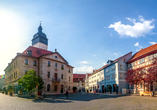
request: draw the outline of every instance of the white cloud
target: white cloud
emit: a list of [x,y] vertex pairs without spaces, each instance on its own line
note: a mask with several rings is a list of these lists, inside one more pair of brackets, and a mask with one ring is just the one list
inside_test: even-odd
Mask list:
[[154,24],[152,24],[154,20],[155,19],[150,20],[146,20],[141,16],[139,16],[139,22],[135,22],[137,21],[135,19],[127,18],[126,19],[130,21],[134,24],[133,26],[129,25],[122,24],[121,21],[116,22],[113,24],[111,24],[107,27],[110,28],[115,28],[113,29],[121,35],[124,35],[133,37],[137,38],[138,37],[145,36],[145,34],[149,34],[150,33],[151,35],[151,31],[154,27],[155,28]]
[[139,46],[139,42],[138,42],[133,45],[135,46]]
[[149,42],[151,45],[156,44],[156,42]]
[[93,55],[91,56],[95,56],[97,55]]
[[118,53],[113,53],[113,56],[114,54],[117,58],[118,57]]
[[91,62],[84,61],[80,61],[80,64],[89,64]]
[[103,64],[104,65],[106,65],[105,61]]
[[139,43],[140,42],[136,42],[134,45],[136,48],[137,46],[136,51],[138,51],[143,48]]
[[92,72],[94,68],[91,66],[82,66],[80,67],[75,67],[74,69],[74,73],[85,73],[83,74],[88,73],[92,73]]

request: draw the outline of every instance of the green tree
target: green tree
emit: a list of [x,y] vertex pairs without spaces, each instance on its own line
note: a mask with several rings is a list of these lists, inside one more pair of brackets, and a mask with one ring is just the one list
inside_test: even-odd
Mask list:
[[39,91],[42,90],[44,82],[43,81],[41,77],[39,75],[38,79],[38,83],[39,83],[38,89]]
[[25,90],[29,92],[29,94],[30,96],[33,90],[34,92],[37,84],[39,86],[40,85],[38,81],[39,78],[36,76],[36,72],[33,70],[29,70],[26,75],[24,75],[19,81],[18,79],[18,84],[22,86],[24,89]]
[[3,86],[2,89],[5,94],[9,93],[8,92],[5,86]]
[[10,94],[12,97],[12,92],[14,88],[13,85],[9,84],[9,86],[8,84],[6,88],[7,90]]
[[77,89],[78,88],[74,86],[73,88],[73,92],[75,92]]

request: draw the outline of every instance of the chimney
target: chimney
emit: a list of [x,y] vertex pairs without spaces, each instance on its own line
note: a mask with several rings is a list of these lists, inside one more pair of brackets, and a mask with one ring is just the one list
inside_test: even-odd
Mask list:
[[142,48],[141,48],[140,51],[144,49]]
[[55,49],[55,52],[57,52],[57,49]]

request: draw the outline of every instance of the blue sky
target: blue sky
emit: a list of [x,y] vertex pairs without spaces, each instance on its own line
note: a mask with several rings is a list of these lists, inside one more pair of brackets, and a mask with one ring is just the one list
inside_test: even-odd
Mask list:
[[4,69],[11,61],[15,56],[17,52],[22,52],[29,46],[31,46],[31,40],[36,32],[39,25],[40,21],[42,21],[43,32],[47,35],[48,40],[48,50],[54,51],[55,47],[61,55],[68,61],[70,65],[74,66],[74,73],[87,73],[92,72],[93,69],[98,69],[106,63],[108,59],[114,60],[119,57],[131,51],[133,52],[133,54],[140,50],[140,48],[145,48],[157,42],[156,36],[157,32],[156,28],[157,24],[157,16],[156,12],[157,8],[157,1],[153,0],[150,1],[146,0],[107,0],[39,0],[28,1],[14,0],[15,1],[10,0],[4,1],[0,0],[0,29],[1,33],[0,48],[1,53],[0,56],[0,74],[4,74]]

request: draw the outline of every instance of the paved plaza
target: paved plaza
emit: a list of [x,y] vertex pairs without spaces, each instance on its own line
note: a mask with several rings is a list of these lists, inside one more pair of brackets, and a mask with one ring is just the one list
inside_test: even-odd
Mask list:
[[66,99],[65,95],[58,95],[48,96],[43,100],[39,100],[29,99],[25,98],[13,97],[6,95],[0,93],[0,110],[157,110],[157,97],[147,97],[133,96],[115,95],[111,95],[91,94],[81,93],[71,94],[69,95],[69,99]]

